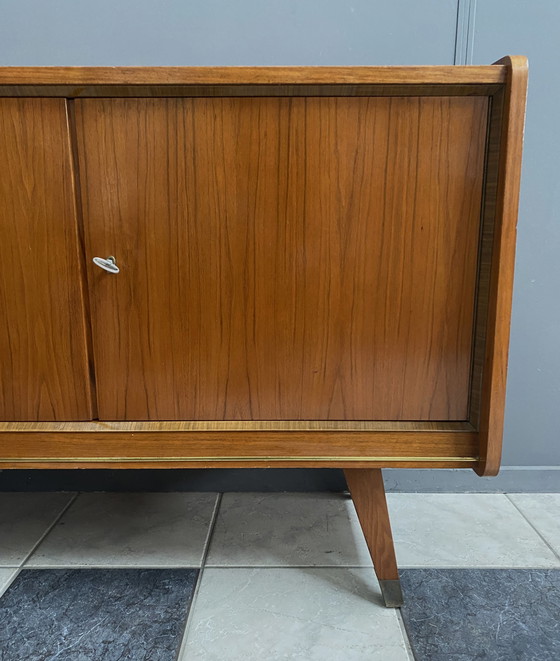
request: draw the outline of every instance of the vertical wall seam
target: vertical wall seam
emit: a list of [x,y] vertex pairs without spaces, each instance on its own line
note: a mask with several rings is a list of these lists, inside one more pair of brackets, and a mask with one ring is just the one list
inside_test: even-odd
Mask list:
[[465,55],[466,60],[466,64],[473,64],[474,54],[475,23],[476,17],[477,0],[470,0],[469,4],[468,27],[467,39]]
[[455,42],[454,64],[459,65],[472,64],[473,60],[474,42],[476,7],[477,0],[458,0],[457,5],[457,16]]

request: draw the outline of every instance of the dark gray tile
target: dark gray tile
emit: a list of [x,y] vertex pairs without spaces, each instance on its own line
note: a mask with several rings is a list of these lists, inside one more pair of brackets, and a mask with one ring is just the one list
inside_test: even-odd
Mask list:
[[50,569],[46,570],[23,570],[0,600],[0,661],[21,661],[26,658],[35,661],[63,660],[68,661],[124,661],[174,661],[177,655],[198,572],[194,569]]
[[402,571],[402,579],[405,601],[402,613],[417,661],[558,661],[560,657],[560,570],[525,569],[521,570],[505,569],[419,569]]

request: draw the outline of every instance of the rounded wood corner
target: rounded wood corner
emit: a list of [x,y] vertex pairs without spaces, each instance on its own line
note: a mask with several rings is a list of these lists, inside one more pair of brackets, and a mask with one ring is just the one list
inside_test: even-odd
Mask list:
[[517,71],[528,70],[528,58],[523,55],[506,55],[492,64],[495,65],[502,65]]

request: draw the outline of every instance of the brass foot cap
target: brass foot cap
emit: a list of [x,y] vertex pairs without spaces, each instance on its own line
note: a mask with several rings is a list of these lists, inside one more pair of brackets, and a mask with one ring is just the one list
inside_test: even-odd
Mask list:
[[392,580],[379,580],[379,583],[386,608],[397,608],[403,606],[403,596],[399,579]]

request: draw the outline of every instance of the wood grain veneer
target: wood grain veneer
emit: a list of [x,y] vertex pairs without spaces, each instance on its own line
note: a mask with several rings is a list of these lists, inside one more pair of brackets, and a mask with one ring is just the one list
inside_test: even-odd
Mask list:
[[92,417],[81,273],[79,261],[73,174],[66,108],[66,101],[57,99],[6,99],[0,99],[0,333],[0,420],[86,420]]
[[372,559],[377,577],[381,580],[398,580],[399,577],[382,474],[380,469],[345,469],[344,473],[347,483]]
[[[459,420],[467,418],[473,315],[487,104],[484,97],[377,99],[299,99],[79,100],[75,102],[100,419],[112,420],[220,420]],[[90,264],[93,255],[115,255],[122,272],[113,277]]]

